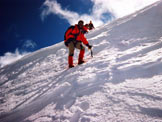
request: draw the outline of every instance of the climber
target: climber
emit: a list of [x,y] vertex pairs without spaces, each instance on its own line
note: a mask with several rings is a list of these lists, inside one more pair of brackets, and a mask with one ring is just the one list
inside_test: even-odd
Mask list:
[[89,49],[93,48],[92,47],[88,42],[84,35],[84,34],[88,32],[88,27],[87,29],[84,25],[84,21],[82,20],[81,20],[74,26],[70,26],[65,33],[64,40],[65,45],[69,48],[68,62],[69,68],[75,67],[74,66],[73,61],[73,57],[75,48],[79,49],[80,51],[78,59],[78,64],[80,64],[84,63],[83,57],[84,58],[85,48],[82,44],[82,41],[88,48]]
[[93,25],[92,21],[90,21],[89,26],[89,30],[90,30],[94,29],[94,25]]

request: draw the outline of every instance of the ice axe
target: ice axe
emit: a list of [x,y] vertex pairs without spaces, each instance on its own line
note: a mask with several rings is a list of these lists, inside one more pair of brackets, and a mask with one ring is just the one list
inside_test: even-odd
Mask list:
[[90,50],[91,56],[92,57],[93,57],[93,53],[92,48],[88,49]]
[[93,57],[93,53],[92,49],[90,49],[91,53],[91,57]]
[[92,46],[88,44],[88,46],[87,44],[89,51],[90,49],[91,57],[93,57],[93,55]]

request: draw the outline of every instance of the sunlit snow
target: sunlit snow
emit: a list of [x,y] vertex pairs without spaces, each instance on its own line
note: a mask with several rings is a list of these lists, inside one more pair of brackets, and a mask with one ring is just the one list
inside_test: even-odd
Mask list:
[[[0,121],[3,122],[80,122],[162,122],[162,2],[158,2],[133,14],[106,24],[90,32],[86,35],[89,41],[93,46],[94,57],[90,59],[90,52],[86,50],[85,58],[89,58],[87,62],[79,66],[67,70],[67,63],[68,49],[64,46],[63,42],[37,51],[28,55],[17,61],[0,69]],[[75,50],[74,62],[77,63],[77,59],[79,51]]]

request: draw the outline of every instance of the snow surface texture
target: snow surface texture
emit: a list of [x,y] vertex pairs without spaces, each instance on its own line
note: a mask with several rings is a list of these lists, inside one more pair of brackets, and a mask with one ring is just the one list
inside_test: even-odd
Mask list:
[[[64,44],[60,43],[53,46],[42,49],[26,56],[20,60],[10,65],[8,65],[0,69],[0,122],[80,122],[158,122],[162,122],[162,42],[162,2],[158,2],[133,14],[117,20],[95,29],[87,35],[86,35],[89,41],[93,46],[94,58],[89,59],[87,63],[75,67],[71,69],[67,70],[67,59],[68,51]],[[75,62],[77,62],[77,58],[79,51],[75,50]],[[86,50],[85,58],[90,57],[90,52]]]

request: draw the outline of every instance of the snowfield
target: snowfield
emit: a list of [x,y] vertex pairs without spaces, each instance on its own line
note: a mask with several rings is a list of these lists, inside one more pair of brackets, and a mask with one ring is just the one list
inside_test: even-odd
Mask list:
[[[162,1],[159,1],[135,13],[111,22],[90,32],[86,36],[93,48],[94,57],[90,59],[90,53],[87,49],[86,52],[85,59],[88,58],[88,62],[70,69],[67,69],[67,63],[68,49],[64,46],[63,42],[37,51],[30,54],[15,62],[0,69],[0,122],[162,122]],[[79,51],[75,50],[74,62],[77,62],[77,59]]]

